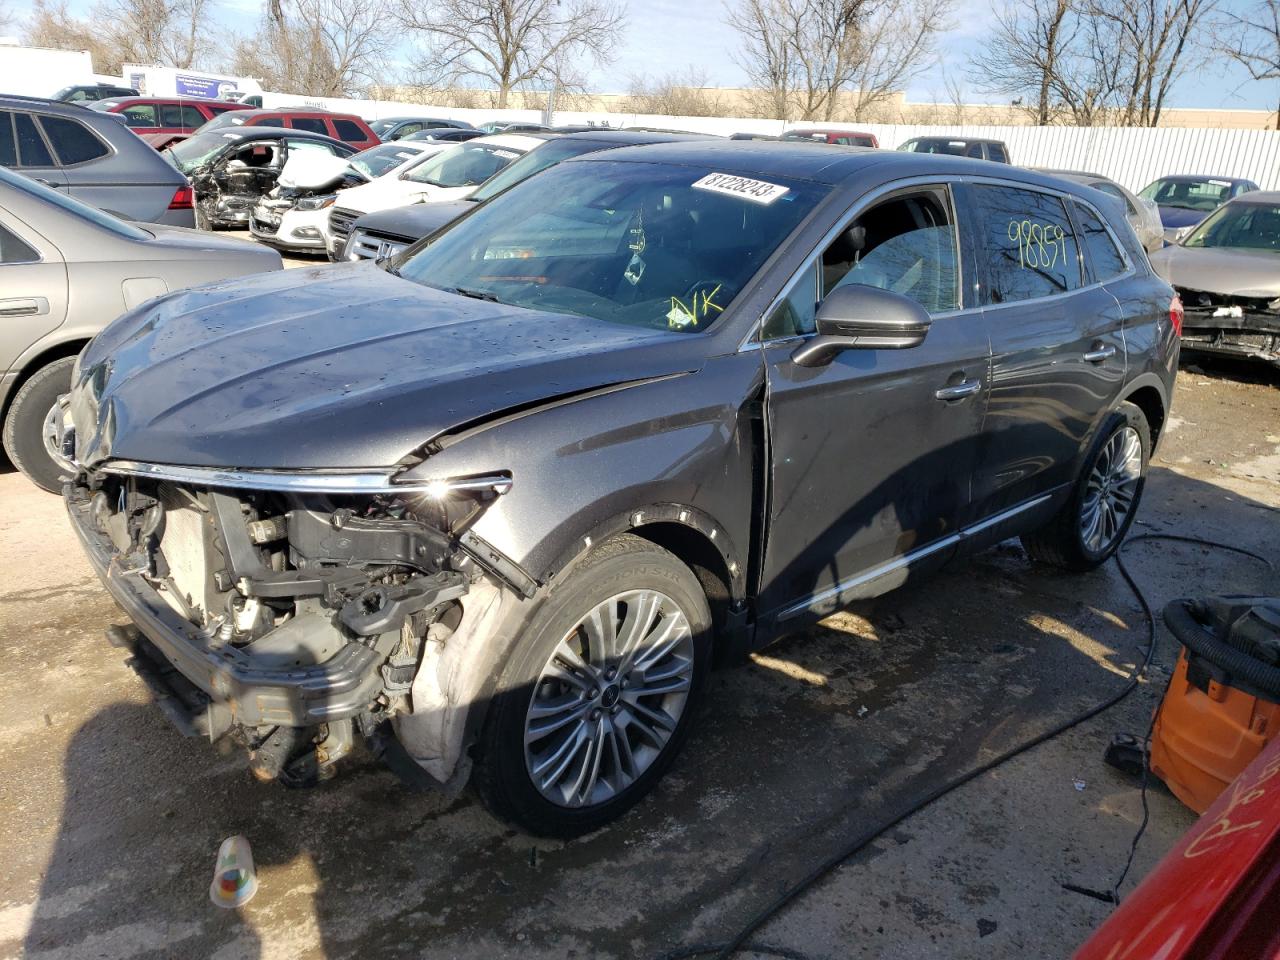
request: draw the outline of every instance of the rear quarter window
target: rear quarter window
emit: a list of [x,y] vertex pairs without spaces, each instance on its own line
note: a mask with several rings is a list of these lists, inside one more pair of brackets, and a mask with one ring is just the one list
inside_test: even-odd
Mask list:
[[1086,266],[1093,282],[1107,282],[1125,273],[1128,268],[1127,263],[1101,218],[1092,208],[1078,202],[1073,204],[1080,231],[1080,240],[1085,254]]
[[988,145],[989,160],[996,162],[1008,163],[1008,155],[1003,145],[997,143]]
[[66,118],[45,116],[41,118],[41,124],[62,166],[70,166],[96,159],[107,155],[111,149],[87,127],[77,121]]
[[333,122],[338,138],[344,141],[351,142],[361,142],[368,139],[368,135],[360,127],[360,126],[352,121],[343,119],[335,119]]
[[1072,291],[1083,285],[1079,246],[1062,200],[1053,195],[1030,190],[998,186],[974,186],[973,191],[977,220],[976,224],[985,276],[983,303],[1000,304],[1036,299]]

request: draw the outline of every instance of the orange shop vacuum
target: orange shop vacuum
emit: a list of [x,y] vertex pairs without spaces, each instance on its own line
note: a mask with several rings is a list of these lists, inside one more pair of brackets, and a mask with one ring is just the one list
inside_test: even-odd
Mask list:
[[1184,804],[1201,814],[1280,731],[1280,598],[1225,596],[1198,600],[1177,600],[1164,607],[1164,621],[1182,646],[1172,679],[1154,720],[1150,751],[1150,768]]

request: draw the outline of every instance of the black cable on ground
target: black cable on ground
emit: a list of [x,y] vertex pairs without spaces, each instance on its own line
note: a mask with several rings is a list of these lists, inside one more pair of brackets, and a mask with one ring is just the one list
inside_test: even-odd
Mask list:
[[[716,960],[726,960],[744,949],[772,956],[798,958],[802,956],[791,951],[747,942],[756,931],[788,905],[877,838],[946,795],[984,774],[1095,717],[1116,705],[1136,689],[1153,660],[1157,639],[1155,616],[1143,592],[1125,566],[1121,554],[1127,544],[1157,540],[1178,542],[1224,550],[1255,559],[1274,570],[1271,561],[1260,555],[1236,546],[1194,537],[1170,534],[1150,533],[1128,537],[1114,555],[1121,576],[1139,603],[1146,622],[1148,640],[1141,663],[1137,665],[1120,690],[1089,709],[1002,753],[993,759],[942,784],[918,798],[887,820],[863,832],[812,870],[753,916],[731,939],[723,943],[685,947],[661,955],[655,960],[677,960],[710,955]],[[1146,793],[1148,752],[1151,737],[1150,732],[1145,743],[1142,793],[1143,819],[1131,845],[1126,865],[1108,896],[1091,891],[1080,890],[1119,903],[1118,890],[1128,873],[1149,819]]]

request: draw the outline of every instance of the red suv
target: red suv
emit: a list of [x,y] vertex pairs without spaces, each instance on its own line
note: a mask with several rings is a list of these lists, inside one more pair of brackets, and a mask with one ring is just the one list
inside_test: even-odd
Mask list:
[[115,97],[97,101],[88,105],[92,109],[122,115],[127,126],[159,151],[185,138],[208,121],[231,111],[246,110],[245,106],[235,103],[184,98],[139,97]]
[[212,129],[234,125],[259,125],[297,129],[324,135],[346,143],[359,151],[378,145],[381,141],[365,121],[356,115],[306,109],[255,109],[226,114],[211,121],[205,129]]
[[865,132],[837,129],[802,128],[789,130],[783,133],[781,139],[786,140],[802,140],[833,144],[875,148],[879,147],[878,138],[873,134]]

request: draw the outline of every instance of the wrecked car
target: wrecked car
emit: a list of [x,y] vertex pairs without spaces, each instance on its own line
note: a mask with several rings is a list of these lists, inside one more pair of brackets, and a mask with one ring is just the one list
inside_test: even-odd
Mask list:
[[110,632],[186,732],[245,745],[256,774],[302,784],[330,775],[351,750],[364,745],[411,780],[457,790],[469,777],[491,809],[534,833],[569,837],[600,827],[650,792],[688,734],[713,658],[734,659],[855,599],[878,594],[1019,533],[1034,558],[1084,571],[1109,558],[1131,525],[1172,391],[1177,359],[1177,304],[1111,197],[1027,171],[936,155],[836,151],[814,144],[694,141],[601,151],[551,166],[392,259],[304,269],[167,296],[114,322],[81,355],[59,429],[68,513],[90,560],[134,626]]
[[250,220],[250,230],[253,238],[282,250],[328,252],[330,246],[329,209],[336,201],[340,191],[385,177],[412,161],[416,162],[445,148],[445,144],[421,143],[386,143],[346,158],[315,151],[294,152],[281,171],[276,186],[255,205]]
[[1154,269],[1177,289],[1186,311],[1181,345],[1190,351],[1247,358],[1280,364],[1280,192],[1251,192],[1220,207],[1181,241],[1150,255]]
[[1164,231],[1165,240],[1170,243],[1178,242],[1211,213],[1229,200],[1259,189],[1256,183],[1240,178],[1186,175],[1161,177],[1142,189],[1138,195],[1141,199],[1156,203]]
[[190,180],[195,196],[195,218],[197,228],[247,227],[251,212],[260,198],[276,187],[282,169],[291,155],[311,151],[345,159],[356,152],[352,147],[323,135],[297,130],[256,126],[243,126],[199,132],[161,153]]

